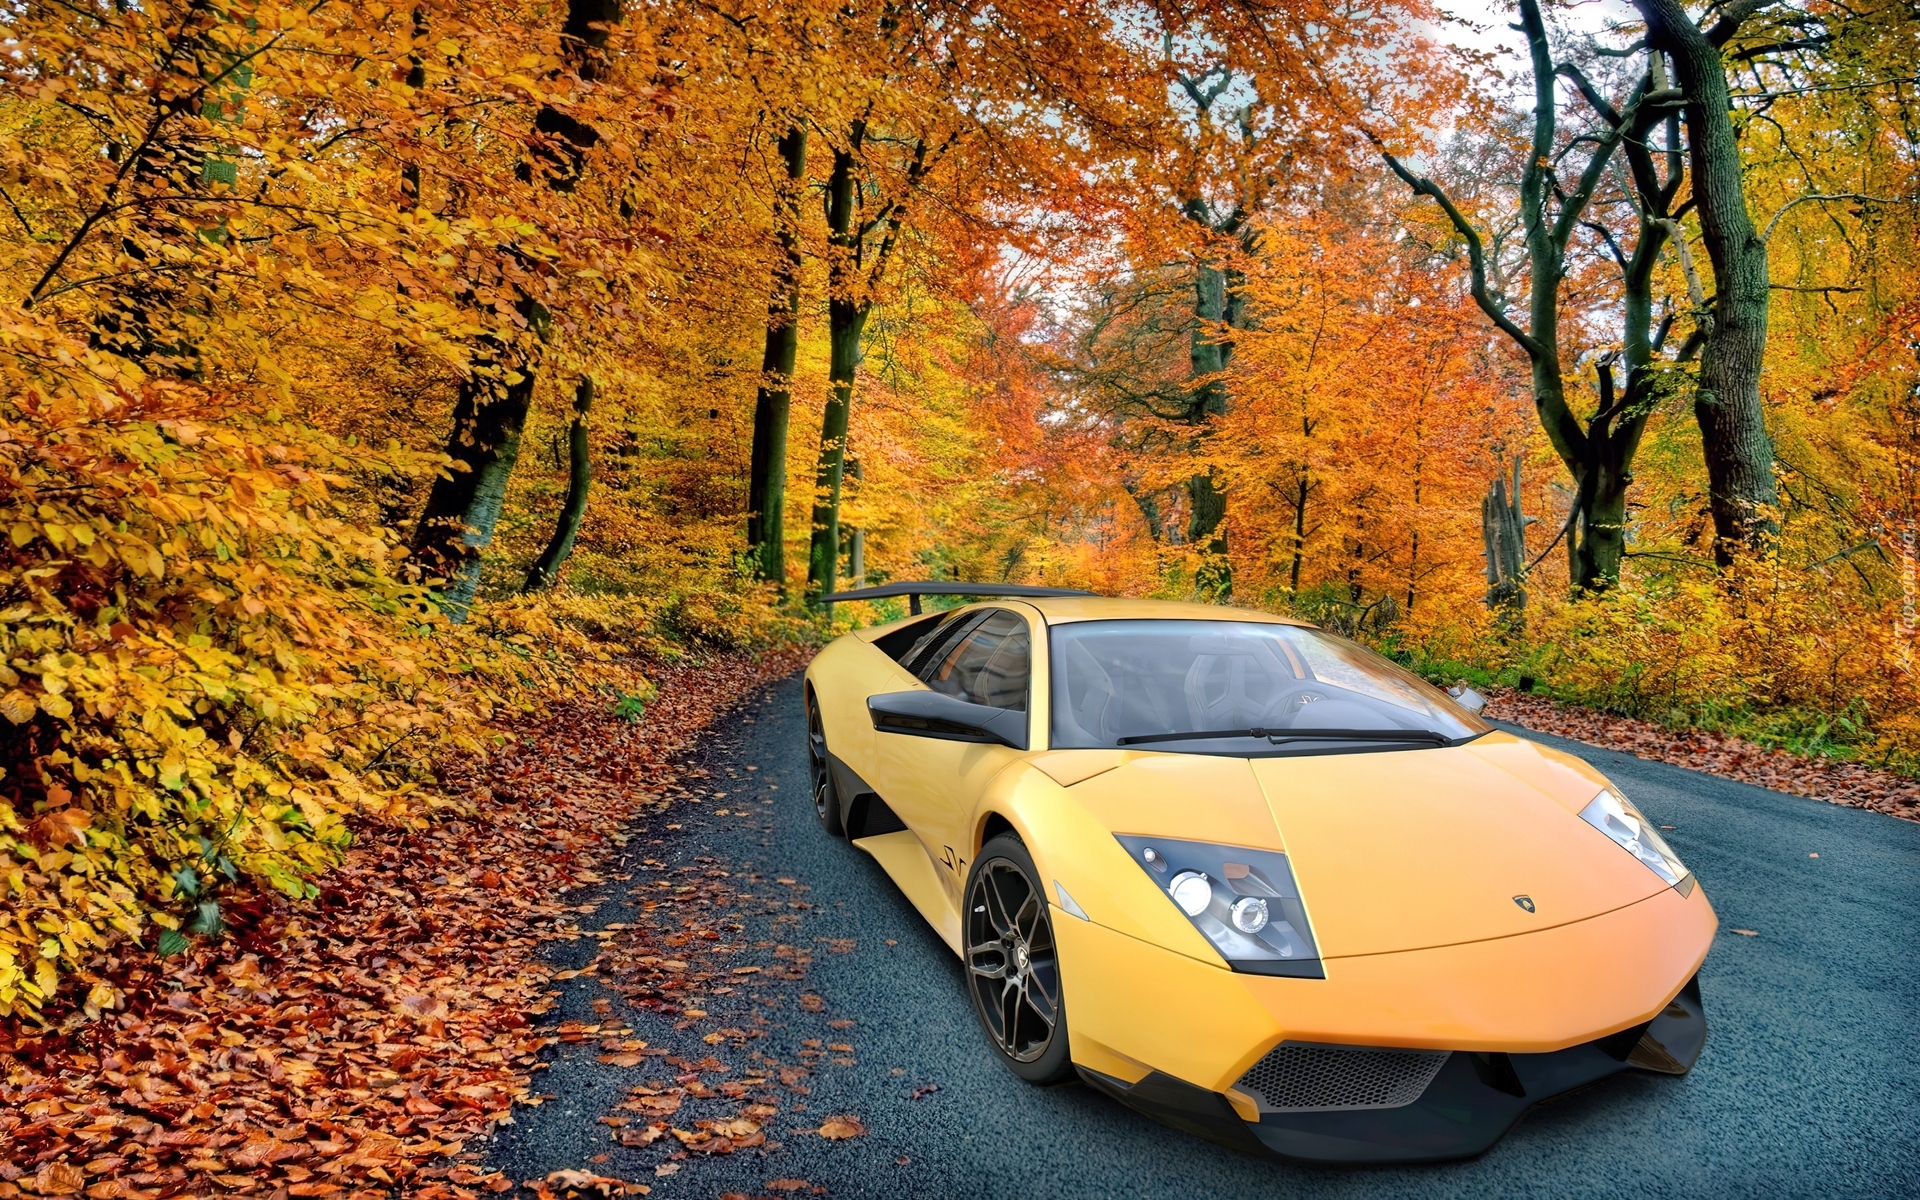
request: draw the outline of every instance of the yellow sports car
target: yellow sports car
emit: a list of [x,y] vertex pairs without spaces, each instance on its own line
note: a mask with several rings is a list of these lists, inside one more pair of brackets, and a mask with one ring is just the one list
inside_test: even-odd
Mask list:
[[1498,1139],[1530,1104],[1626,1069],[1684,1074],[1705,1041],[1697,974],[1717,924],[1704,893],[1657,831],[1607,779],[1581,760],[1492,728],[1470,692],[1454,698],[1357,644],[1296,621],[1236,609],[994,585],[898,584],[835,595],[850,599],[941,593],[997,598],[848,634],[821,651],[805,675],[813,800],[821,823],[874,857],[965,964],[973,1002],[992,1047],[1019,1077],[1038,1084],[1078,1077],[1168,1124],[1247,1151],[1321,1163],[1407,1162],[1477,1155]]

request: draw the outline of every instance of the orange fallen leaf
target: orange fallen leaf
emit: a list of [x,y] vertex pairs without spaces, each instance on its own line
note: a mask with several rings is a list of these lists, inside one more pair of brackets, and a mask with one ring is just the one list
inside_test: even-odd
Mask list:
[[645,1185],[631,1184],[617,1178],[598,1175],[587,1171],[564,1169],[551,1172],[543,1181],[548,1187],[595,1193],[603,1197],[608,1197],[632,1194],[645,1194],[651,1189]]
[[817,1130],[820,1136],[829,1140],[843,1140],[863,1135],[869,1132],[855,1116],[840,1116],[827,1119]]
[[656,1122],[644,1128],[627,1128],[621,1130],[617,1139],[621,1145],[632,1147],[641,1147],[649,1145],[667,1135],[668,1129],[664,1123]]
[[85,1176],[79,1168],[65,1163],[49,1163],[43,1165],[32,1181],[34,1189],[43,1195],[52,1196],[74,1195],[80,1192],[85,1184]]

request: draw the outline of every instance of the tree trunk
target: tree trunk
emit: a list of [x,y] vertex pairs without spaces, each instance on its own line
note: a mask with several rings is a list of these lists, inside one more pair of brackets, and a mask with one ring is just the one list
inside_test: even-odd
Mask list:
[[757,391],[749,479],[747,539],[759,577],[785,588],[784,517],[787,443],[791,401],[791,382],[797,355],[801,271],[802,267],[798,225],[799,188],[804,179],[807,145],[807,130],[796,126],[780,139],[778,149],[785,167],[787,186],[776,202],[777,233],[780,249],[769,306],[760,386]]
[[1294,546],[1290,575],[1290,592],[1297,597],[1299,591],[1304,557],[1304,544],[1306,533],[1306,511],[1311,489],[1308,477],[1304,472],[1298,477],[1295,504],[1296,511],[1293,534]]
[[1600,459],[1587,465],[1577,493],[1581,516],[1568,536],[1576,541],[1572,564],[1572,583],[1576,593],[1603,591],[1617,583],[1624,551],[1626,523],[1626,493],[1631,477],[1596,437],[1595,444],[1602,446]]
[[1710,330],[1702,354],[1694,413],[1702,434],[1716,537],[1715,557],[1722,567],[1730,565],[1738,548],[1765,548],[1776,529],[1777,486],[1759,386],[1764,357],[1769,296],[1766,247],[1754,227],[1746,205],[1741,159],[1733,125],[1724,62],[1714,41],[1696,25],[1677,0],[1633,0],[1648,25],[1650,44],[1668,52],[1688,108],[1686,124],[1692,190],[1715,280]]
[[1526,560],[1524,538],[1525,523],[1520,500],[1521,460],[1515,456],[1511,494],[1504,476],[1497,476],[1483,501],[1482,520],[1488,587],[1486,604],[1515,621],[1526,605],[1525,576]]
[[[1227,411],[1228,394],[1223,375],[1231,354],[1231,345],[1220,338],[1231,313],[1227,271],[1203,262],[1196,267],[1194,315],[1196,324],[1190,339],[1190,378],[1196,382],[1190,402],[1188,421],[1201,427]],[[1225,529],[1226,495],[1210,471],[1190,476],[1186,485],[1189,502],[1188,541],[1203,557],[1194,582],[1199,592],[1223,600],[1231,596],[1231,569],[1228,561]],[[1204,208],[1192,201],[1187,206],[1188,216],[1212,232]]]
[[557,583],[561,567],[569,557],[586,509],[591,477],[588,419],[595,395],[595,386],[591,376],[583,376],[577,386],[573,418],[569,430],[569,486],[554,532],[547,546],[528,574],[523,590],[529,592],[547,589]]
[[[849,533],[848,578],[854,587],[864,586],[866,581],[865,548],[865,530],[855,526]],[[860,459],[853,459],[848,462],[846,470],[857,484],[862,480],[863,474]]]
[[[1577,591],[1600,591],[1617,584],[1624,556],[1627,521],[1627,490],[1633,479],[1631,468],[1651,409],[1652,315],[1652,275],[1667,238],[1665,223],[1643,212],[1635,250],[1624,269],[1623,343],[1626,384],[1620,403],[1615,403],[1611,363],[1601,363],[1602,384],[1598,411],[1589,423],[1586,461],[1579,479],[1584,502],[1580,527],[1569,531],[1569,537],[1580,536],[1572,562],[1572,584]],[[1658,199],[1643,190],[1643,204]]]
[[427,570],[446,578],[443,605],[455,624],[465,620],[481,576],[481,551],[490,543],[518,451],[535,384],[534,364],[522,361],[516,382],[506,383],[501,374],[473,370],[461,382],[455,408],[453,432],[445,449],[456,468],[435,480],[414,536],[413,550]]
[[870,309],[865,303],[854,303],[836,298],[830,302],[830,395],[824,413],[815,488],[809,562],[809,596],[815,599],[836,590],[839,553],[839,511],[852,392],[860,358],[861,339]]

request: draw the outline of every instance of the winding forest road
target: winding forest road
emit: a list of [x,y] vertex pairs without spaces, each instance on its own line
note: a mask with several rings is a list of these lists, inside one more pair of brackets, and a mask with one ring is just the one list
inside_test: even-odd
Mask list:
[[[591,1040],[562,1045],[537,1087],[553,1097],[500,1131],[488,1155],[517,1181],[580,1168],[653,1186],[653,1197],[804,1195],[935,1198],[1013,1195],[1069,1197],[1762,1196],[1920,1196],[1920,824],[1824,804],[1535,734],[1594,762],[1660,823],[1713,899],[1723,926],[1701,975],[1711,1034],[1695,1071],[1684,1079],[1624,1075],[1537,1108],[1480,1160],[1414,1169],[1319,1171],[1248,1158],[1163,1127],[1078,1084],[1039,1090],[1020,1083],[989,1055],[963,992],[960,966],[869,857],[820,831],[806,802],[805,737],[798,675],[769,688],[704,738],[695,756],[710,796],[652,819],[678,828],[637,830],[619,880],[582,899],[601,899],[583,931],[641,919],[638,894],[668,878],[709,878],[731,889],[681,922],[718,925],[738,941],[738,963],[769,963],[763,972],[735,972],[742,986],[702,998],[704,1020],[623,1005],[599,968],[563,983],[561,1018],[591,1023],[610,1011],[632,1023],[631,1036],[689,1059],[712,1052],[708,1074],[648,1059],[635,1068],[602,1062],[607,1046]],[[670,1160],[671,1136],[641,1149],[619,1145],[608,1117],[632,1087],[680,1069],[696,1095],[668,1121],[680,1129],[761,1101],[766,1145]],[[624,933],[557,945],[560,966],[587,967]],[[840,1113],[858,1117],[868,1133],[832,1142],[808,1131]],[[721,1025],[752,1027],[746,1038],[709,1047],[699,1036]],[[758,1057],[812,1068],[796,1087]],[[707,1088],[734,1079],[731,1103]]]

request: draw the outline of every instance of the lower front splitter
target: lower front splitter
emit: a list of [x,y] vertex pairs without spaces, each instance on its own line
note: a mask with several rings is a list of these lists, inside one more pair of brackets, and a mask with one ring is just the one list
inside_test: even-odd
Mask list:
[[1455,1051],[1415,1102],[1394,1108],[1267,1112],[1255,1123],[1241,1119],[1226,1096],[1155,1071],[1133,1084],[1082,1067],[1079,1074],[1092,1086],[1169,1125],[1242,1151],[1306,1163],[1345,1165],[1421,1163],[1471,1157],[1486,1151],[1534,1104],[1629,1069],[1681,1075],[1691,1068],[1705,1041],[1704,1010],[1696,976],[1653,1022],[1556,1052],[1535,1055]]

